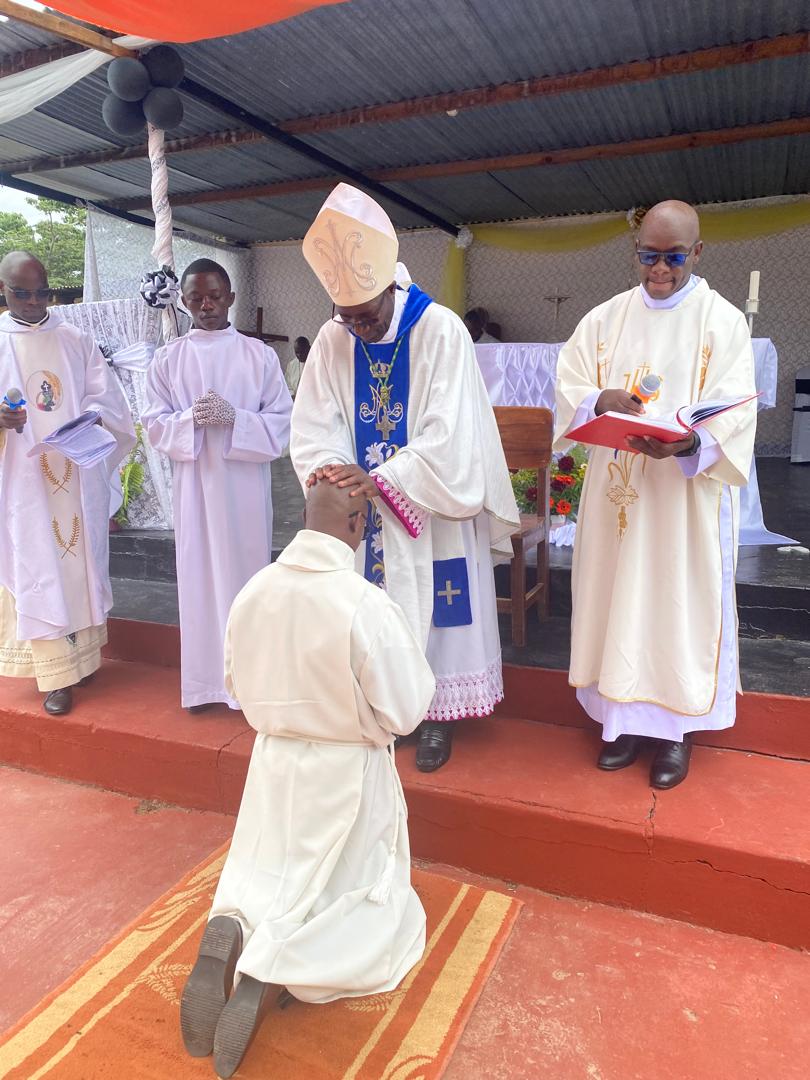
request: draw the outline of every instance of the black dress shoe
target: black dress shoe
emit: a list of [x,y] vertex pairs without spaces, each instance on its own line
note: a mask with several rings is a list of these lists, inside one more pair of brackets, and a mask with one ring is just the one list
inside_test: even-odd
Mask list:
[[451,755],[453,733],[456,721],[439,722],[425,721],[420,726],[419,740],[416,753],[416,765],[419,770],[425,772],[435,771],[447,763]]
[[212,1054],[216,1028],[223,1010],[231,994],[236,964],[241,951],[242,941],[241,925],[236,919],[225,916],[215,916],[208,923],[200,945],[197,959],[183,990],[180,1012],[181,1033],[187,1052],[193,1057],[204,1057]]
[[71,711],[73,702],[72,687],[66,687],[49,692],[44,700],[44,710],[49,714],[54,716],[67,714]]
[[613,771],[625,768],[634,763],[638,756],[643,742],[643,737],[629,734],[622,734],[614,741],[605,743],[600,753],[597,764],[600,769]]
[[658,789],[669,789],[681,783],[686,777],[688,773],[692,747],[690,737],[687,733],[682,742],[661,741],[651,767],[650,776],[651,786]]
[[217,1076],[226,1080],[237,1071],[259,1028],[271,1004],[270,985],[243,974],[236,989],[222,1012],[216,1030],[214,1041],[214,1068]]

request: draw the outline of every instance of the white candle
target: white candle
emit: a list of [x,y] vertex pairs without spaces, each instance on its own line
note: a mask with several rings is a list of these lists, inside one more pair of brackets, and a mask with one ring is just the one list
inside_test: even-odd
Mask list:
[[760,272],[759,270],[753,270],[750,275],[748,300],[758,300],[759,296]]

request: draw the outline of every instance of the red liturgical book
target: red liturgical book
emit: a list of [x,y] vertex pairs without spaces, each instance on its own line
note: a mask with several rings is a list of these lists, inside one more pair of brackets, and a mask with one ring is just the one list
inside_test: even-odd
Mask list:
[[584,444],[602,446],[619,450],[628,450],[626,439],[630,436],[638,437],[651,436],[663,442],[675,442],[683,439],[695,429],[717,416],[755,399],[759,394],[739,399],[732,399],[698,402],[690,406],[683,406],[675,412],[658,416],[625,414],[608,411],[588,422],[566,433],[566,439]]

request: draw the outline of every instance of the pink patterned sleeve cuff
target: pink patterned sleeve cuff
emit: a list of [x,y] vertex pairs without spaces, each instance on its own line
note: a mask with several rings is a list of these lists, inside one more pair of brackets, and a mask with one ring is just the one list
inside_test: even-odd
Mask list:
[[390,484],[379,475],[372,474],[373,479],[385,504],[398,519],[411,537],[415,538],[419,536],[423,530],[427,512],[415,506],[397,489]]

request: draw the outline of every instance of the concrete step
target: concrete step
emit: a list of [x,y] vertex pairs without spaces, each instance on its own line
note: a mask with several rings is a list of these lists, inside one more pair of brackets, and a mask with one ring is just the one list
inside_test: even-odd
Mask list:
[[[605,774],[593,767],[599,744],[595,731],[503,715],[495,718],[465,721],[458,732],[452,762],[436,774],[421,774],[414,768],[412,748],[400,751],[398,762],[409,805],[413,854],[556,893],[615,904],[796,947],[810,948],[810,837],[807,820],[810,762],[698,745],[688,781],[671,792],[653,792],[648,785],[646,760],[618,774]],[[49,717],[41,710],[42,697],[29,682],[9,682],[0,707],[0,762],[190,808],[232,813],[237,810],[254,736],[240,715],[222,708],[194,717],[179,708],[178,670],[139,663],[108,661],[90,687],[76,693],[76,705],[69,717]],[[554,684],[550,682],[545,704],[554,706]]]

